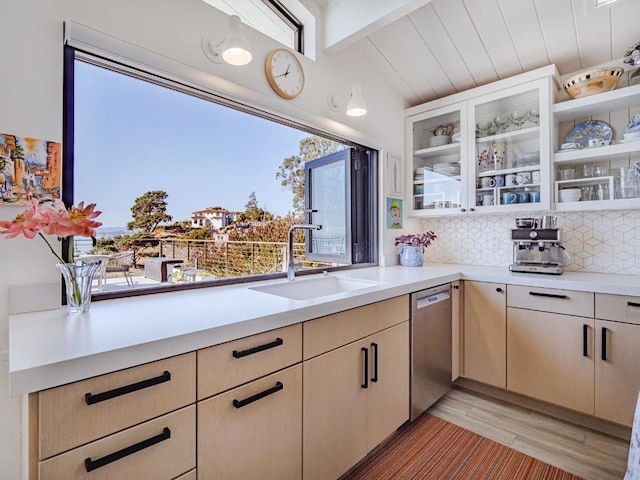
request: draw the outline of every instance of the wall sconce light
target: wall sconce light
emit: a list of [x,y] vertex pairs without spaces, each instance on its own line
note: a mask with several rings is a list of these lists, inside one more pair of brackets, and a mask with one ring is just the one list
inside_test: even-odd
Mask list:
[[248,42],[242,33],[241,21],[240,17],[236,15],[229,16],[229,32],[226,38],[220,43],[215,43],[211,37],[205,36],[202,40],[202,47],[205,54],[209,59],[215,63],[221,63],[223,61],[231,65],[242,66],[251,62],[252,58]]
[[362,95],[360,83],[353,83],[350,96],[340,97],[331,92],[329,93],[328,102],[330,109],[335,112],[339,109],[341,104],[348,99],[346,110],[346,114],[350,116],[364,116],[367,112],[367,108]]

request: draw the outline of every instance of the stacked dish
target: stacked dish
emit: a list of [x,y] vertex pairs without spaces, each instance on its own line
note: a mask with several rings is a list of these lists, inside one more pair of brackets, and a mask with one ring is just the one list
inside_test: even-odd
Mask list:
[[433,171],[439,174],[451,176],[460,175],[460,163],[437,163],[433,165]]
[[452,138],[448,135],[436,135],[434,136],[429,138],[429,145],[430,147],[434,147],[449,144],[451,139]]
[[559,190],[559,202],[575,202],[580,200],[581,196],[581,189],[577,188],[571,188],[567,189],[563,189]]

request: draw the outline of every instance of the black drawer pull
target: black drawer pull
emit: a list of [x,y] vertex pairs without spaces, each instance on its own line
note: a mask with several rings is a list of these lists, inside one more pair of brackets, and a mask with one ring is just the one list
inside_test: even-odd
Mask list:
[[373,352],[373,356],[374,370],[373,375],[371,379],[371,382],[378,382],[378,344],[376,343],[371,343],[371,347]]
[[606,351],[607,345],[607,329],[604,327],[602,327],[602,335],[601,342],[602,340],[601,351],[601,358],[602,362],[607,360],[607,355]]
[[360,387],[365,389],[368,388],[368,362],[369,364],[368,357],[368,349],[362,346],[361,350],[364,354],[363,366],[364,370],[363,382]]
[[284,384],[278,381],[275,386],[242,400],[233,399],[233,406],[238,409],[279,391],[284,389]]
[[169,428],[165,427],[162,433],[120,450],[98,459],[94,460],[90,458],[85,458],[85,467],[87,472],[90,472],[114,462],[135,453],[166,440],[171,438],[171,432]]
[[588,326],[587,324],[583,324],[583,355],[584,357],[588,357]]
[[640,307],[640,303],[632,302],[628,301],[627,304],[629,306],[636,307]]
[[240,351],[234,350],[232,354],[234,358],[240,358],[267,350],[273,348],[283,345],[283,339],[278,338],[274,341],[266,344]]
[[162,375],[128,385],[111,390],[96,394],[86,393],[85,398],[87,405],[91,405],[97,403],[130,393],[169,381],[171,380],[171,374],[169,371],[165,371]]
[[568,297],[567,295],[555,294],[546,293],[540,292],[534,292],[530,291],[528,295],[535,296],[546,297],[563,299],[567,299]]

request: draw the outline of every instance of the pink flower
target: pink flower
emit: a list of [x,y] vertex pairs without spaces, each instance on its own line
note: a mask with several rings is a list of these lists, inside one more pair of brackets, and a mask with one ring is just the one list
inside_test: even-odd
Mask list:
[[37,199],[31,199],[31,204],[30,208],[21,213],[12,221],[0,221],[0,227],[5,229],[0,232],[0,234],[6,235],[7,239],[16,237],[21,234],[30,239],[34,238],[39,232],[45,228],[48,222],[47,216],[43,213],[42,209],[39,205]]

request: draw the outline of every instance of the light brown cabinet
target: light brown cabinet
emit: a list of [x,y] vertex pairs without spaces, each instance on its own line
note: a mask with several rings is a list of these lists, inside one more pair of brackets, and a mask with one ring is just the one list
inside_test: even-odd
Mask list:
[[228,480],[240,479],[289,480],[301,479],[302,469],[302,368],[299,364],[198,403],[198,475],[204,479],[218,478]]
[[[409,418],[409,298],[405,296],[304,323],[305,346],[309,344],[309,351],[318,354],[324,348],[330,350],[318,355],[304,355],[311,357],[303,363],[303,476],[305,480],[337,478],[358,462]],[[333,325],[338,325],[343,333],[342,340],[335,336]],[[369,333],[372,325],[376,325],[379,330],[362,338],[363,333]]]
[[616,295],[596,294],[596,322],[595,389],[595,415],[620,424],[631,426],[640,384],[640,369],[638,365],[640,357],[640,298]]
[[471,281],[465,281],[464,285],[463,368],[463,376],[480,382],[502,388],[506,388],[506,284]]

